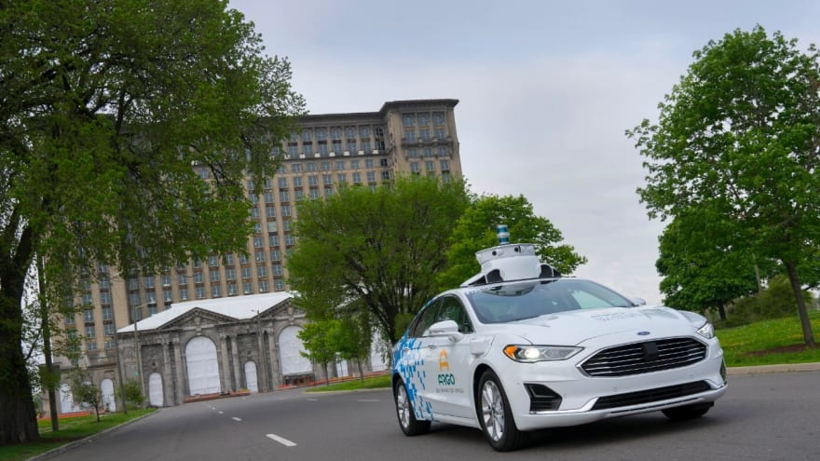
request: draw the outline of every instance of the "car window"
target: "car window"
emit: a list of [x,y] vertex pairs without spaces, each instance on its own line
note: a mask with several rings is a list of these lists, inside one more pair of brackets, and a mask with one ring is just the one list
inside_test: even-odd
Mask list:
[[458,324],[459,332],[464,333],[469,333],[473,332],[472,324],[466,311],[459,300],[455,297],[451,296],[447,296],[442,299],[438,315],[437,321],[452,320]]
[[510,322],[567,311],[583,309],[593,309],[613,307],[633,307],[630,301],[605,287],[593,282],[574,279],[559,279],[546,281],[515,283],[496,286],[473,292],[467,295],[479,320],[483,323],[501,323]]
[[436,300],[428,305],[425,309],[420,312],[411,331],[411,337],[422,337],[425,331],[436,321],[438,309],[441,300]]

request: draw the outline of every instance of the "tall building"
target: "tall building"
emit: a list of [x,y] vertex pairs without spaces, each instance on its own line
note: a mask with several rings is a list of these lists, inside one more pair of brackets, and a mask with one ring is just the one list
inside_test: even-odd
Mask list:
[[[373,188],[401,174],[414,174],[440,177],[445,181],[461,176],[459,146],[454,115],[456,99],[430,99],[385,102],[378,112],[307,115],[301,121],[301,132],[292,134],[274,153],[282,156],[283,162],[277,174],[260,185],[247,180],[246,192],[252,204],[251,216],[256,231],[249,237],[247,254],[210,255],[204,260],[193,260],[160,274],[124,280],[113,268],[99,267],[99,284],[86,283],[85,292],[77,302],[88,307],[81,314],[66,316],[63,326],[69,335],[83,337],[83,359],[72,365],[64,358],[57,358],[55,362],[66,368],[76,365],[102,370],[114,368],[114,334],[117,329],[173,307],[173,303],[285,291],[287,275],[285,262],[296,242],[291,231],[298,214],[298,202],[329,197],[344,185],[359,185]],[[208,173],[204,168],[201,173],[205,179]]]

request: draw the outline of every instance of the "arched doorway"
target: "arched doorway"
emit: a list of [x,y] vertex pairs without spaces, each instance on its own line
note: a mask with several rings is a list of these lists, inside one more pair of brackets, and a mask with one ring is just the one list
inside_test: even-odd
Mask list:
[[162,407],[164,403],[163,389],[162,378],[159,373],[153,372],[149,377],[149,405],[156,407]]
[[60,413],[70,413],[74,412],[81,411],[80,405],[75,405],[72,392],[70,386],[64,383],[59,387]]
[[102,396],[102,402],[107,412],[116,412],[116,401],[114,393],[114,385],[111,379],[106,378],[101,381],[100,388]]
[[244,369],[245,373],[246,383],[248,390],[252,393],[258,393],[258,387],[257,368],[255,362],[251,361],[247,361],[244,365]]
[[385,362],[383,356],[383,351],[389,351],[390,349],[389,345],[384,341],[379,331],[375,331],[372,339],[370,355],[371,369],[374,372],[386,370],[389,368],[388,363]]
[[289,326],[282,330],[279,337],[279,342],[281,369],[283,375],[304,374],[311,373],[312,369],[311,362],[306,358],[299,353],[305,350],[302,340],[298,338],[298,334],[302,329],[296,326]]
[[219,393],[221,389],[216,347],[212,340],[203,336],[199,336],[190,340],[187,344],[185,349],[189,391],[189,395]]

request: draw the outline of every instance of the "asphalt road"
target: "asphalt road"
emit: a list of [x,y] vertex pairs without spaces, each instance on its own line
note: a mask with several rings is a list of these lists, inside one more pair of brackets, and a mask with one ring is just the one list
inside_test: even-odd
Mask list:
[[563,460],[820,460],[820,372],[732,376],[728,392],[707,415],[699,420],[673,423],[659,413],[619,418],[583,426],[545,431],[533,435],[527,447],[513,453],[495,453],[478,430],[445,425],[434,425],[431,434],[406,438],[398,428],[391,393],[386,390],[328,395],[288,391],[196,403],[162,410],[151,416],[62,455],[58,459],[83,461],[208,460],[406,460],[426,461],[459,459],[480,460],[514,459]]

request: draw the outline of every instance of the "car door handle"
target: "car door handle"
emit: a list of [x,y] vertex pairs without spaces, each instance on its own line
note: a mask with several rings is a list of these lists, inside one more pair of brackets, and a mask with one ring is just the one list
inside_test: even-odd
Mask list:
[[432,344],[428,345],[428,348],[431,349],[436,349],[437,347],[437,345],[435,344]]

